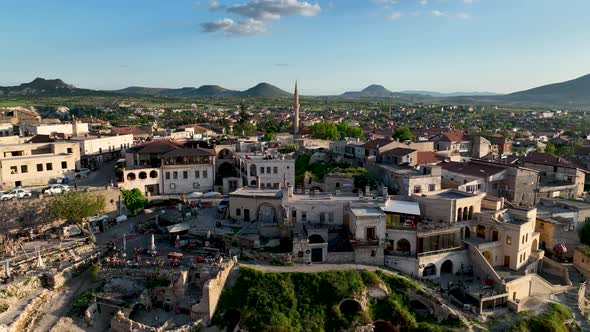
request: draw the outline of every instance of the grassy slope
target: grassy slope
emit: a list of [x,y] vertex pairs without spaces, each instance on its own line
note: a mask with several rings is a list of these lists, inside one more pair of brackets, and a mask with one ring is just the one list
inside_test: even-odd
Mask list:
[[[242,267],[237,283],[230,289],[224,289],[212,324],[224,326],[223,313],[230,308],[237,308],[242,312],[241,323],[251,331],[337,331],[355,324],[364,325],[379,318],[401,324],[408,331],[447,331],[448,328],[418,321],[409,307],[409,302],[402,290],[408,288],[418,288],[416,284],[405,278],[370,272],[347,271],[312,273],[265,273]],[[343,299],[358,297],[365,289],[367,285],[377,283],[381,279],[392,291],[390,296],[384,300],[370,300],[368,310],[353,317],[346,317],[340,312],[338,305]]]

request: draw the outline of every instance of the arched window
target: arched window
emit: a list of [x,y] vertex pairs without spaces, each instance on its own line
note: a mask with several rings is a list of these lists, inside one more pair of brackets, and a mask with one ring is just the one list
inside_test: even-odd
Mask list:
[[255,164],[251,164],[253,165],[250,165],[250,171],[249,175],[252,176],[257,176],[257,169]]
[[132,181],[136,179],[136,175],[133,173],[131,172],[127,174],[127,180],[128,180]]
[[142,179],[146,179],[147,177],[147,173],[143,171],[139,173],[139,178]]
[[158,176],[158,172],[154,170],[151,170],[149,174],[150,178],[157,178]]

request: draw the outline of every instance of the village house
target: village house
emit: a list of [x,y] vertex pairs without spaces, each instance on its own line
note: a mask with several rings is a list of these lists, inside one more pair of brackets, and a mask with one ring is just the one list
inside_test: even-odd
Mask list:
[[120,184],[122,188],[129,189],[136,188],[151,195],[168,194],[183,194],[193,192],[207,192],[214,189],[215,167],[215,153],[211,150],[195,147],[186,147],[181,144],[164,140],[158,140],[129,148],[125,152],[125,167]]
[[53,181],[66,177],[72,177],[76,169],[80,169],[80,151],[79,144],[75,142],[53,142],[51,143],[38,143],[16,144],[0,145],[0,182],[3,189],[8,189],[16,187],[37,186],[43,186],[48,184]]

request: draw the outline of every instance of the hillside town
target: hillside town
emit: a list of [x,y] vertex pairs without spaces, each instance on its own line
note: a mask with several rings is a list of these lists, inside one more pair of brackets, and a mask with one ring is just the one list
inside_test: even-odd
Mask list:
[[[410,296],[415,306],[440,323],[452,317],[469,330],[479,330],[496,316],[530,312],[554,299],[572,309],[576,324],[587,331],[590,309],[585,280],[590,274],[590,200],[587,194],[590,180],[590,133],[562,124],[585,120],[587,114],[563,110],[490,113],[462,105],[387,105],[375,112],[348,108],[306,109],[296,83],[291,105],[277,108],[239,105],[216,110],[128,108],[128,118],[118,124],[141,118],[144,123],[112,125],[107,110],[95,115],[77,114],[64,107],[42,112],[24,107],[0,108],[0,207],[3,211],[0,224],[0,331],[67,330],[110,331],[145,331],[244,330],[239,311],[223,300],[223,290],[235,284],[241,268],[281,271],[327,271],[344,267],[379,269],[417,282],[428,291]],[[102,203],[96,214],[77,219],[68,209],[80,215],[86,212],[86,200],[95,198]]]

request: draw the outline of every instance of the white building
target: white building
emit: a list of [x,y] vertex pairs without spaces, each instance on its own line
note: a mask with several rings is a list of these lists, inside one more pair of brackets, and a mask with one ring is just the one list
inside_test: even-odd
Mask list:
[[0,183],[3,190],[9,189],[14,187],[39,186],[45,185],[60,178],[73,176],[76,169],[80,167],[80,163],[79,148],[77,143],[67,142],[59,142],[57,143],[36,143],[0,145]]
[[30,125],[32,124],[25,124],[21,126],[21,134],[25,136],[46,135],[62,134],[67,137],[78,136],[87,134],[89,131],[89,127],[88,123],[74,122],[70,123],[44,124]]
[[83,167],[94,168],[100,167],[104,161],[108,161],[121,156],[125,149],[130,148],[133,144],[133,134],[126,134],[128,135],[104,136],[85,136],[73,137],[69,140],[78,142],[80,146],[80,154]]
[[239,173],[242,178],[244,185],[255,186],[259,186],[262,188],[285,188],[295,183],[295,160],[288,156],[277,154],[263,154],[237,153],[236,156],[239,167]]

